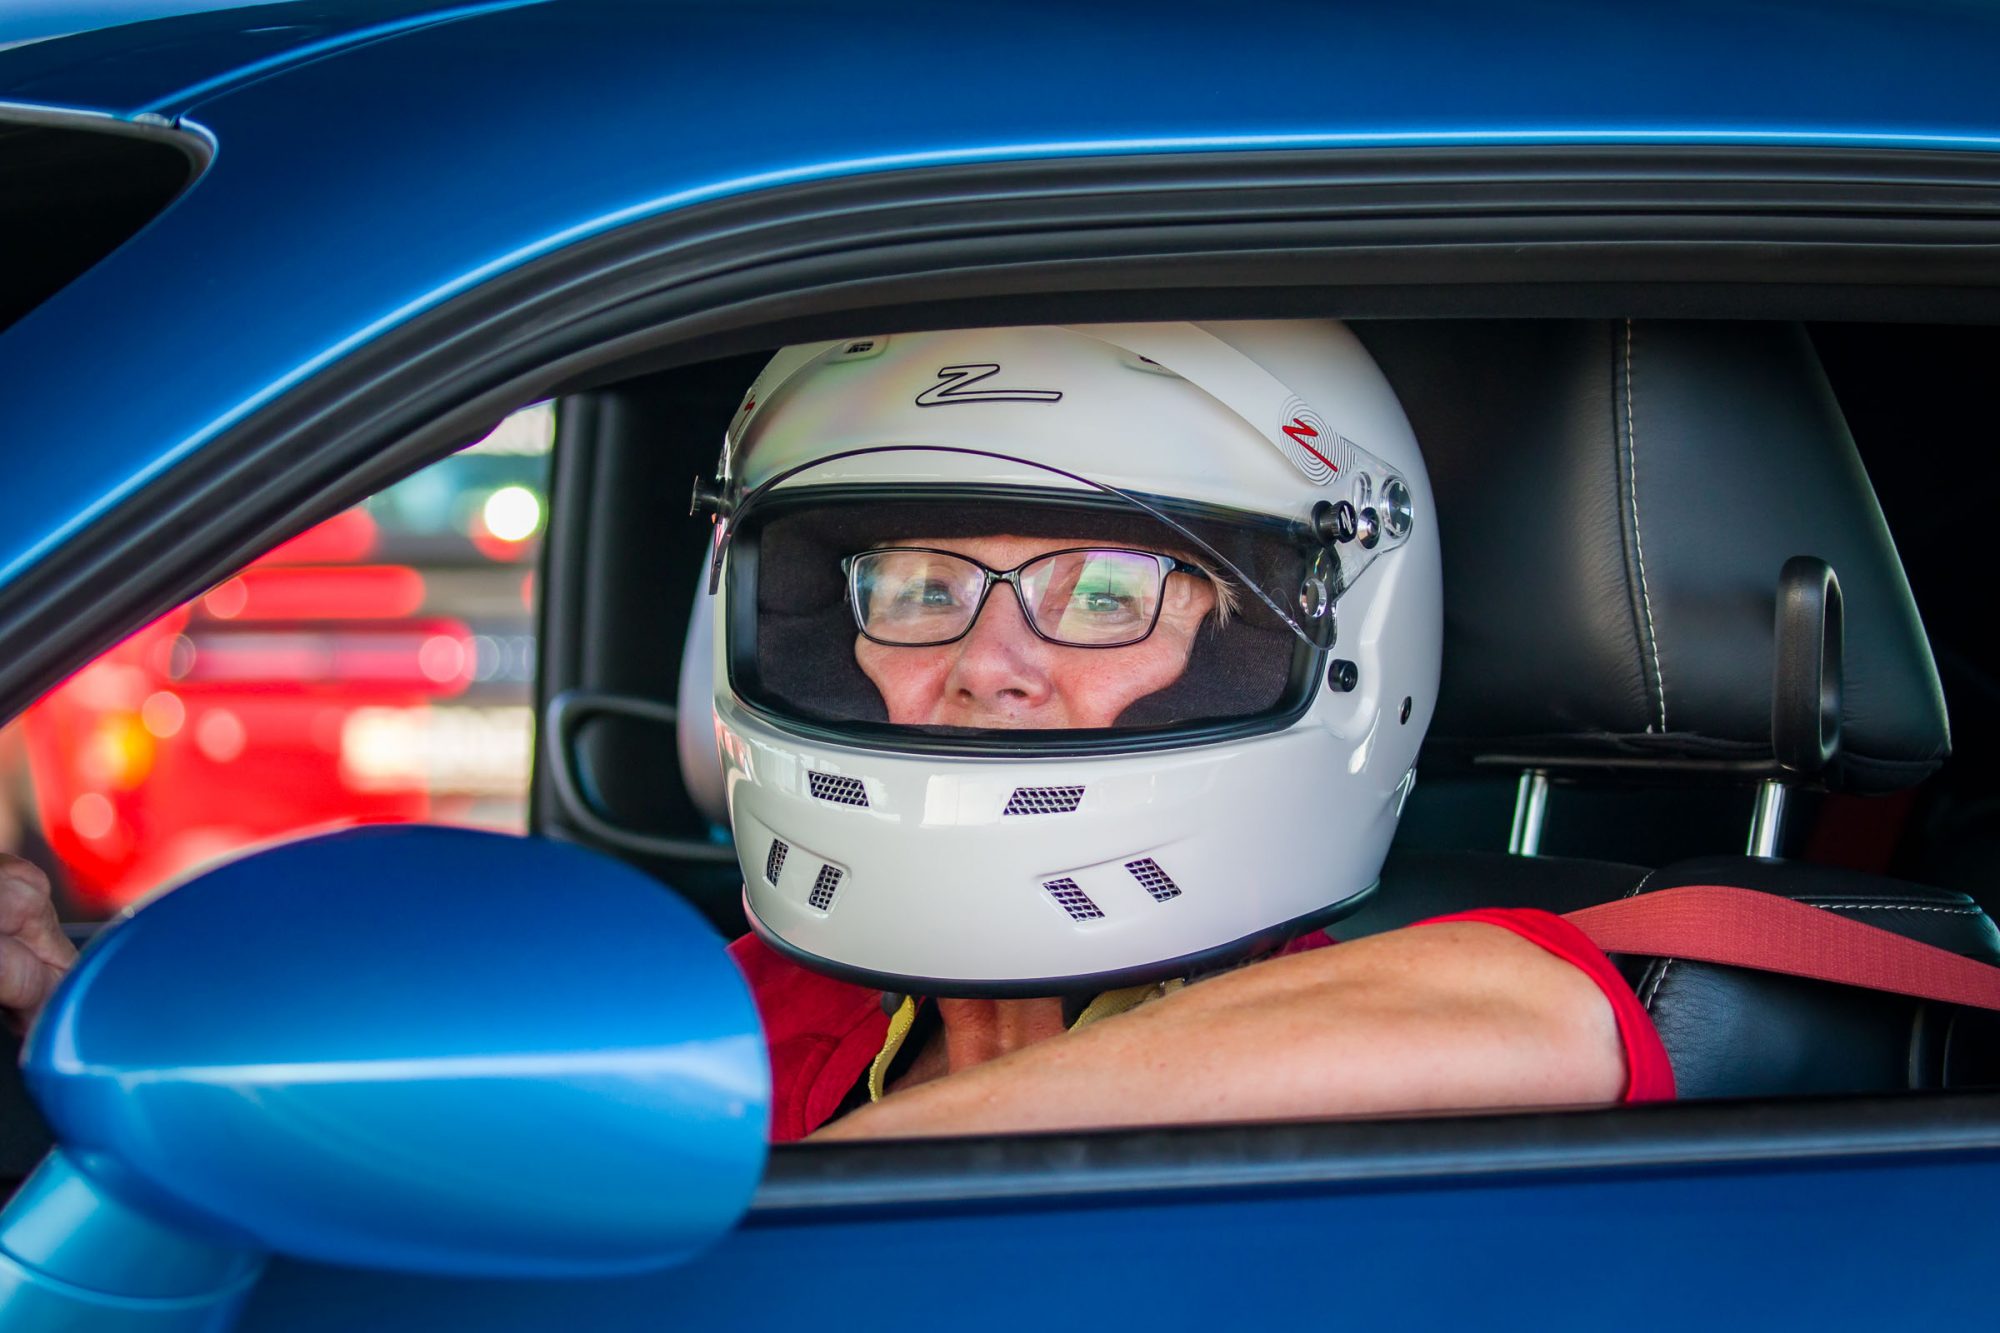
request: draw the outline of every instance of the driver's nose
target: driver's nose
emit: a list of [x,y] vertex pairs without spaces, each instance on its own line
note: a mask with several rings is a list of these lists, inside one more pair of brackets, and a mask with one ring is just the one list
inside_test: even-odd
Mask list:
[[952,646],[958,651],[945,682],[947,696],[961,705],[999,714],[1015,715],[1033,711],[1048,702],[1053,694],[1048,644],[1032,632],[1010,587],[996,586],[967,636]]

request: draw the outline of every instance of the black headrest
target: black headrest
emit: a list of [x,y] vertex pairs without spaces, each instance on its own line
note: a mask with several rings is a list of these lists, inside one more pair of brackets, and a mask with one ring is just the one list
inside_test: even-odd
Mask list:
[[1781,567],[1793,555],[1817,556],[1832,565],[1844,595],[1846,617],[1842,759],[1827,785],[1850,791],[1894,790],[1923,780],[1950,748],[1943,698],[1924,630],[1872,488],[1812,345],[1799,325],[1759,323],[1497,321],[1356,326],[1398,391],[1423,448],[1438,500],[1444,566],[1446,657],[1429,752],[1444,757],[1559,766],[1609,761],[1728,766],[1775,774],[1771,727],[1775,592]]

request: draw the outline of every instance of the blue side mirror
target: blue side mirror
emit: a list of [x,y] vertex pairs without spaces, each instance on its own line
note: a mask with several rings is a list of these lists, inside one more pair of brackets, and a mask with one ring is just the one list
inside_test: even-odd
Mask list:
[[587,1276],[670,1265],[722,1236],[742,1214],[762,1172],[769,1102],[768,1067],[753,1002],[713,931],[675,895],[623,864],[566,844],[458,830],[384,827],[350,831],[266,850],[208,873],[113,926],[86,952],[33,1032],[22,1064],[60,1145],[0,1220],[0,1320],[10,1326],[38,1271],[67,1287],[178,1300],[250,1281],[262,1251],[333,1263],[441,1274]]

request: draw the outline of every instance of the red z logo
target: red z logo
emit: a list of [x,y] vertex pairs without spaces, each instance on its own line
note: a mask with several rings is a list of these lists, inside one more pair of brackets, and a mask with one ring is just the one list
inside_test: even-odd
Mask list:
[[1331,460],[1310,445],[1306,441],[1318,438],[1320,431],[1300,417],[1295,416],[1290,423],[1280,428],[1282,433],[1292,440],[1297,446],[1328,467],[1337,475],[1340,469]]

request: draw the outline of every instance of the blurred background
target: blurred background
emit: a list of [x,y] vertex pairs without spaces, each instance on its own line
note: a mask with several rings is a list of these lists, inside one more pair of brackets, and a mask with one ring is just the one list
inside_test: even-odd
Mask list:
[[300,535],[102,655],[0,730],[0,849],[25,856],[49,872],[65,919],[101,919],[223,857],[271,840],[346,824],[422,820],[524,831],[533,725],[535,578],[546,507],[554,408],[539,403],[509,416],[488,437]]

